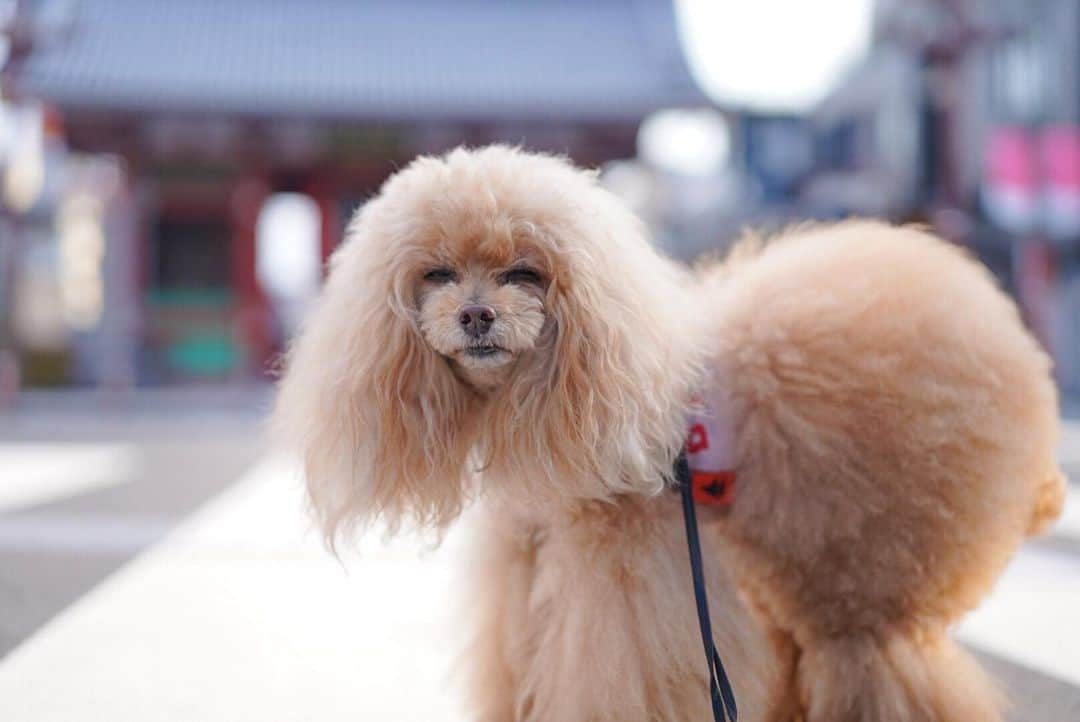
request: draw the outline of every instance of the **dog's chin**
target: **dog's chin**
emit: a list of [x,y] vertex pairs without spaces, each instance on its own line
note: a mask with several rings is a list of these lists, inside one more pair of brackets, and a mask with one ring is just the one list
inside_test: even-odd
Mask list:
[[508,378],[517,354],[498,346],[473,346],[458,349],[451,352],[442,354],[449,361],[457,376],[462,382],[475,390],[486,393],[492,391],[502,385]]
[[514,358],[514,354],[503,348],[492,345],[487,346],[474,346],[463,348],[452,355],[452,359],[463,368],[476,370],[491,369],[497,369],[510,363]]

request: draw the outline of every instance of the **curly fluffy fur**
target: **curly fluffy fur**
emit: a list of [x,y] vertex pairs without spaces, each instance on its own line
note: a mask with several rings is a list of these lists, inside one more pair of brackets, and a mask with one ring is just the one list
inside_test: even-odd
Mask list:
[[986,593],[1021,540],[1060,514],[1065,484],[1054,458],[1059,422],[1047,357],[1023,328],[1014,305],[996,287],[986,271],[960,251],[919,230],[859,222],[795,232],[706,282],[702,293],[722,310],[708,335],[716,343],[711,384],[723,390],[737,420],[740,494],[728,518],[715,522],[738,551],[739,569],[773,622],[791,636],[803,654],[798,667],[799,689],[810,720],[998,720],[998,699],[978,669],[946,636],[946,629]]
[[[1053,460],[1058,416],[1046,358],[1022,327],[1014,308],[973,261],[923,232],[863,222],[805,230],[693,276],[651,249],[637,220],[587,174],[556,158],[496,147],[418,160],[391,179],[352,221],[316,311],[291,352],[276,411],[277,425],[302,450],[311,502],[332,545],[377,516],[391,524],[442,529],[474,498],[488,511],[477,544],[476,643],[468,658],[476,716],[491,721],[691,720],[710,716],[678,503],[664,488],[682,440],[690,394],[712,388],[731,404],[738,443],[739,492],[732,508],[705,519],[706,557],[718,647],[731,670],[744,720],[996,721],[997,697],[976,666],[945,636],[945,628],[984,594],[1018,543],[1061,509],[1062,479]],[[493,322],[484,333],[469,332],[461,310],[475,304],[489,309]]]

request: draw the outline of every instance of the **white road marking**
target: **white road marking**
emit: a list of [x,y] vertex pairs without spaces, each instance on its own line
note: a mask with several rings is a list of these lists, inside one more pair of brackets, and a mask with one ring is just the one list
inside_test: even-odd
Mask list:
[[75,603],[0,662],[0,719],[33,722],[66,722],[85,718],[172,722],[181,718],[203,722],[381,720],[392,722],[459,722],[463,717],[453,678],[459,616],[452,608],[458,577],[453,563],[460,555],[454,533],[437,551],[421,552],[415,544],[381,545],[377,534],[366,540],[358,558],[343,566],[328,556],[307,526],[293,466],[271,457],[155,546]]
[[0,443],[0,511],[19,509],[129,481],[135,465],[136,452],[134,445],[110,443],[12,443]]

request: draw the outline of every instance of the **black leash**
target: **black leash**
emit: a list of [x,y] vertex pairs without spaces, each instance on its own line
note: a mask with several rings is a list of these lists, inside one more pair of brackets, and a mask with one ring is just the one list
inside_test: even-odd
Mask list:
[[713,640],[703,569],[702,560],[689,465],[684,452],[677,459],[674,467],[675,479],[680,488],[694,590],[699,624],[709,671],[710,691],[714,722],[737,722],[737,706],[732,688]]

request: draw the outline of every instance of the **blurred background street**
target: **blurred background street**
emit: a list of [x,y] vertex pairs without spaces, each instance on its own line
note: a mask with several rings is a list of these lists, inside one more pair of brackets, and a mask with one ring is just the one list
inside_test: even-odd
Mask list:
[[[0,720],[464,720],[453,696],[453,583],[467,521],[435,552],[418,543],[365,541],[363,553],[338,565],[307,532],[295,467],[262,440],[276,360],[303,317],[349,217],[393,171],[420,154],[500,141],[560,153],[600,171],[601,181],[635,208],[666,252],[681,259],[723,252],[746,226],[771,231],[797,220],[872,216],[927,225],[977,256],[1017,300],[1026,322],[1053,357],[1068,431],[1060,453],[1073,478],[1080,481],[1080,360],[1080,0],[515,0],[229,0],[0,0]],[[1080,487],[1073,485],[1065,518],[1050,536],[1024,548],[987,603],[956,631],[1011,691],[1015,722],[1080,720]]]

